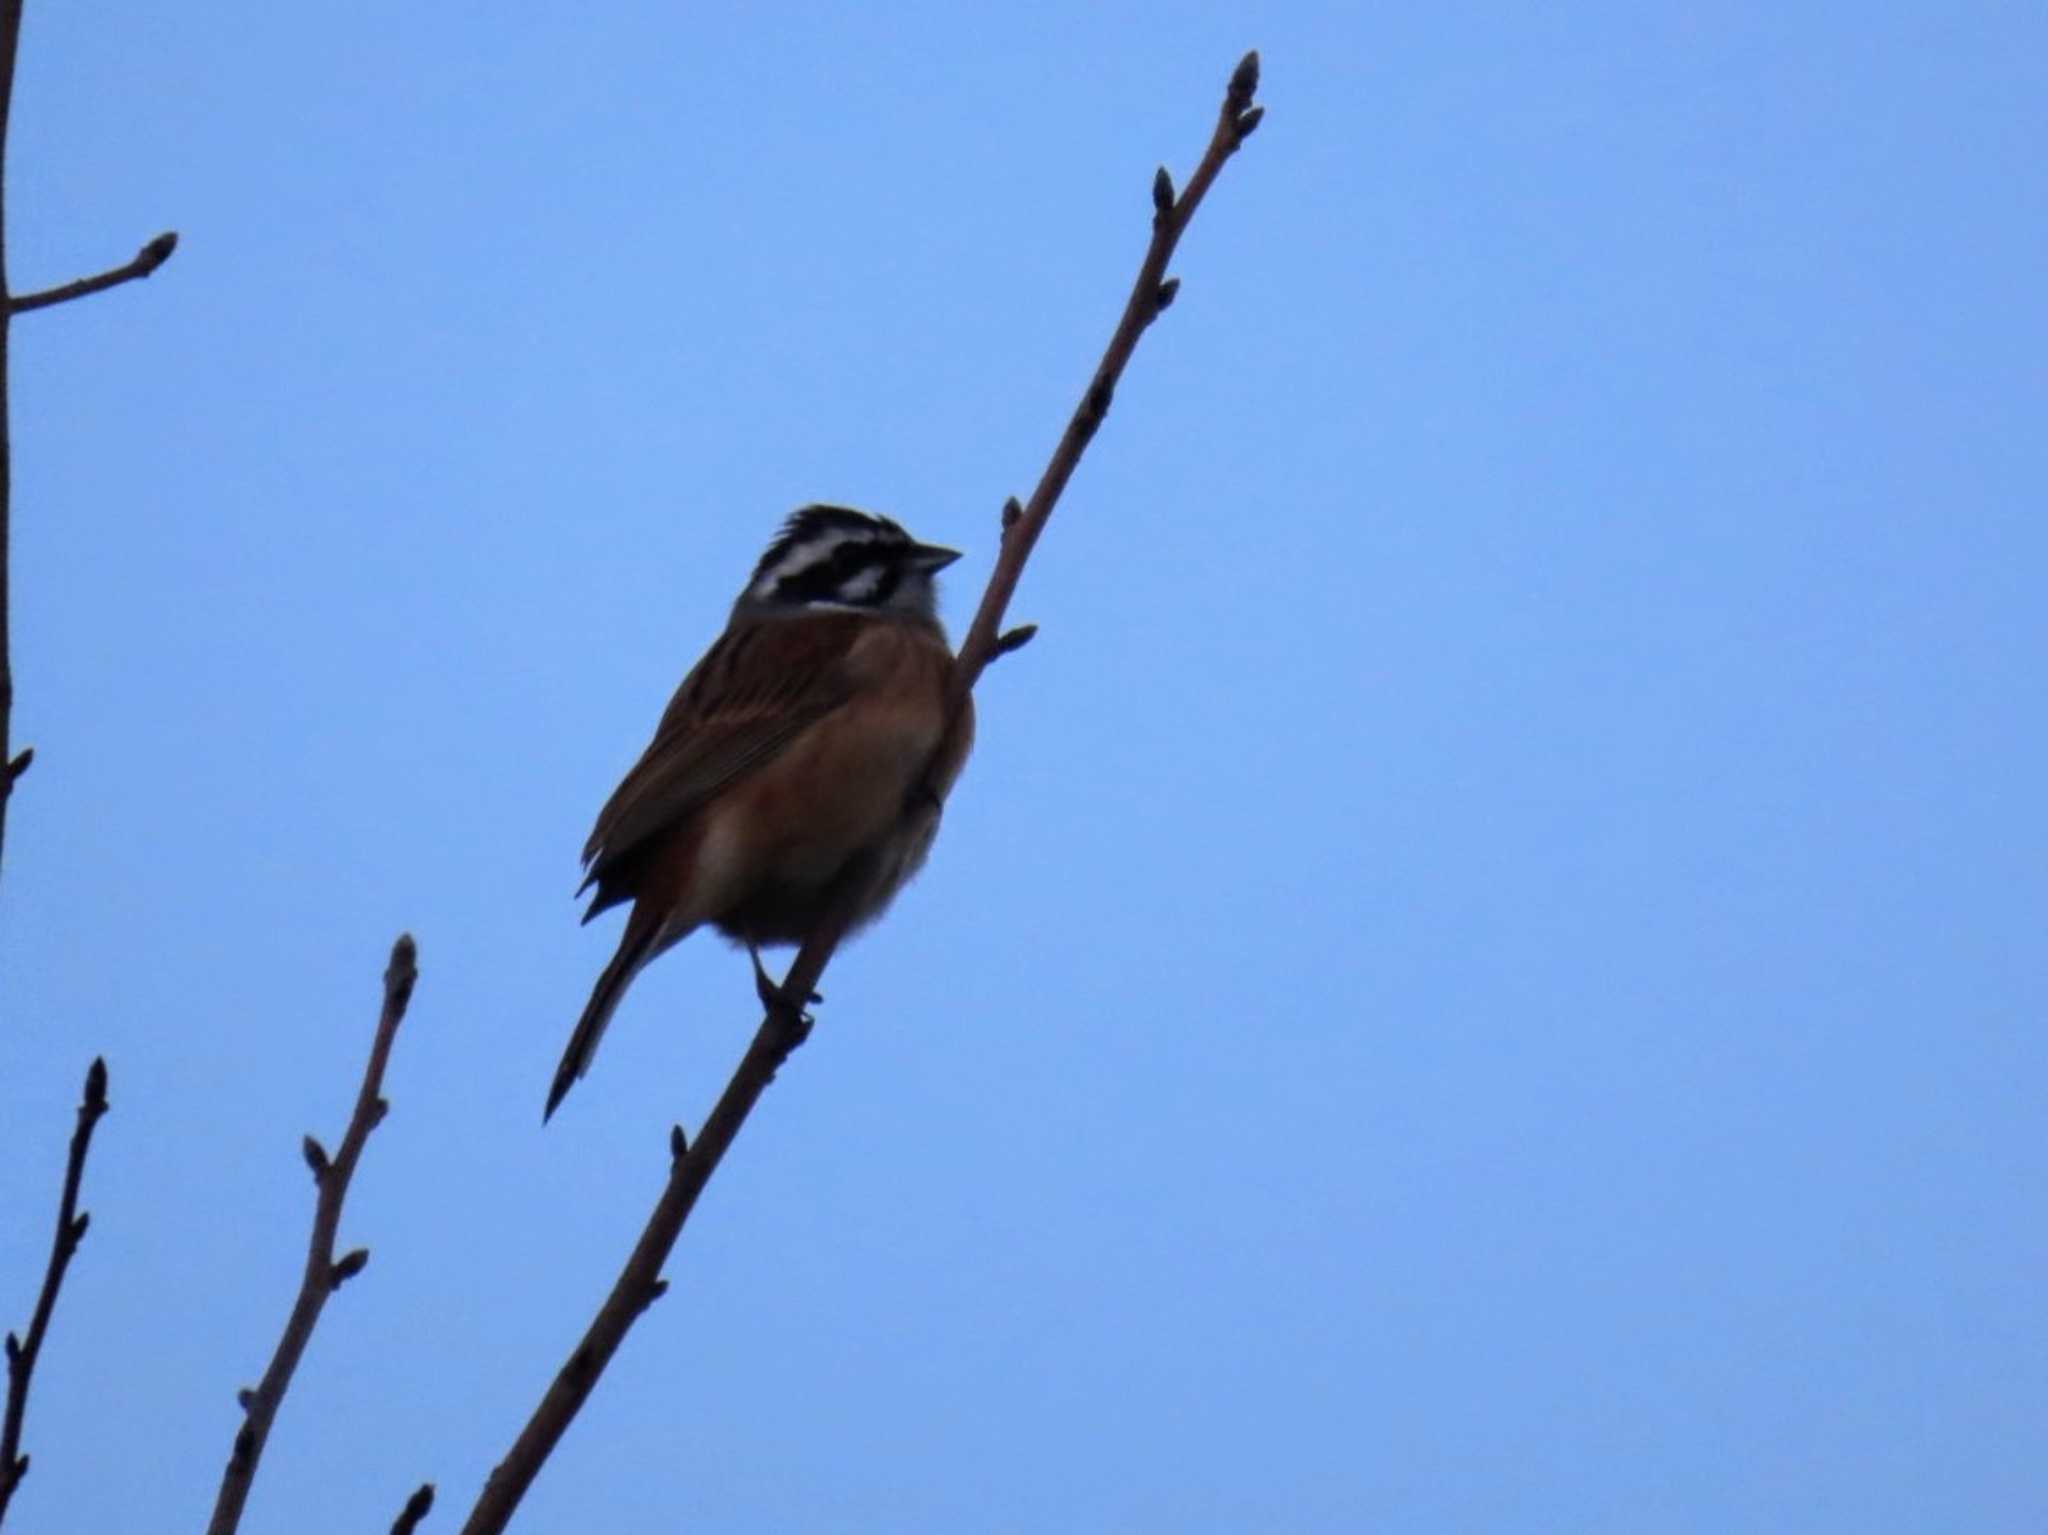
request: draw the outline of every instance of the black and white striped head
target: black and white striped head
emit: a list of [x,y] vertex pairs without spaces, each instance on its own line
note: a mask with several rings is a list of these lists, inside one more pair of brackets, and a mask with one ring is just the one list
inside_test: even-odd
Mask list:
[[793,513],[761,558],[735,608],[758,611],[781,609],[876,610],[932,618],[937,610],[933,576],[960,556],[956,550],[918,543],[893,520],[841,507],[812,505]]

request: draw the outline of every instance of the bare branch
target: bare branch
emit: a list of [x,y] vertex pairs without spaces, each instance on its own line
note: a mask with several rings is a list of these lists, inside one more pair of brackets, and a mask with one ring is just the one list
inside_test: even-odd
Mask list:
[[[0,302],[0,761],[8,764],[10,771],[0,775],[0,847],[4,847],[5,820],[15,779],[19,776],[9,746],[14,687],[11,667],[9,598],[10,584],[9,570],[11,486],[10,408],[8,403],[10,307]],[[4,176],[8,127],[22,13],[22,0],[0,0],[0,176]],[[0,300],[7,295],[4,184],[0,184]]]
[[[0,848],[4,848],[6,815],[14,784],[28,764],[29,753],[11,757],[9,743],[14,692],[11,664],[9,598],[11,582],[9,567],[11,495],[10,410],[8,396],[10,319],[15,313],[64,301],[152,273],[176,247],[176,233],[166,232],[147,244],[127,266],[94,278],[20,298],[10,296],[5,264],[5,186],[0,184]],[[22,0],[0,0],[0,168],[4,168],[23,6]]]
[[962,642],[953,679],[954,698],[962,702],[997,651],[998,635],[1022,569],[1087,445],[1106,414],[1116,387],[1142,334],[1179,291],[1177,279],[1170,290],[1164,288],[1166,268],[1186,228],[1222,167],[1262,118],[1263,109],[1249,106],[1258,84],[1259,63],[1256,51],[1247,54],[1235,71],[1206,152],[1184,190],[1166,208],[1156,208],[1160,192],[1171,192],[1171,177],[1154,177],[1155,216],[1153,234],[1119,323],[1034,492],[1017,519],[1006,521],[1000,552],[980,606]]
[[105,1060],[96,1057],[87,1073],[69,1153],[50,1258],[44,1281],[25,1339],[10,1332],[6,1337],[8,1388],[4,1422],[0,1427],[0,1520],[4,1520],[12,1495],[29,1470],[30,1458],[18,1451],[31,1379],[68,1265],[89,1225],[89,1216],[75,1210],[93,1130],[108,1108]]
[[171,256],[179,241],[175,231],[166,231],[145,244],[131,261],[110,271],[30,294],[9,298],[9,309],[12,314],[19,314],[59,304],[114,287],[129,281],[149,277]]
[[[787,1057],[809,1035],[811,1019],[780,998],[767,1014],[735,1073],[694,1140],[686,1145],[679,1127],[670,1134],[671,1167],[668,1181],[648,1222],[605,1302],[558,1374],[504,1461],[494,1469],[463,1529],[463,1535],[502,1531],[541,1467],[580,1408],[633,1323],[667,1288],[659,1273],[698,1198],[751,1109]],[[859,866],[842,875],[828,942],[806,945],[781,986],[780,997],[808,997],[849,919],[852,899],[869,870]]]
[[246,1417],[235,1438],[209,1527],[209,1535],[227,1535],[236,1529],[271,1427],[301,1356],[329,1296],[368,1262],[368,1250],[356,1249],[337,1261],[334,1256],[335,1238],[348,1188],[367,1139],[387,1109],[380,1090],[388,1059],[417,978],[417,949],[410,935],[400,935],[393,947],[385,975],[381,1014],[354,1109],[340,1146],[331,1161],[310,1136],[301,1146],[318,1188],[307,1261],[299,1292],[270,1363],[257,1387],[237,1394]]
[[[501,1532],[634,1322],[667,1287],[659,1274],[702,1190],[755,1103],[790,1054],[807,1039],[812,1024],[799,1002],[810,997],[844,934],[871,871],[860,862],[842,873],[826,919],[803,943],[778,992],[765,998],[766,1017],[695,1141],[685,1148],[680,1131],[672,1132],[669,1180],[613,1288],[503,1461],[494,1469],[462,1530],[464,1535]],[[999,635],[1002,619],[1029,553],[1095,430],[1141,334],[1162,309],[1163,270],[1202,197],[1249,129],[1244,122],[1257,78],[1257,55],[1248,54],[1235,73],[1210,146],[1185,190],[1174,200],[1169,176],[1154,177],[1156,208],[1152,239],[1118,327],[1028,506],[1005,505],[1003,545],[989,585],[956,661],[949,692],[951,714],[956,721],[978,676],[994,656],[1025,644],[1033,625]],[[904,815],[937,818],[941,797],[933,791],[913,795]]]

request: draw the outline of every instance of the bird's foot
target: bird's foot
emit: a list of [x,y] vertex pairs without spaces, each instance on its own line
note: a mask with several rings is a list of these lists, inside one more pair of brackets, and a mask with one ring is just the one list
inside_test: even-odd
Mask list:
[[[813,1021],[810,1015],[795,1008],[783,995],[782,987],[771,979],[763,966],[757,949],[750,944],[748,950],[753,966],[757,995],[764,1008],[771,1011],[790,1010],[795,1012],[797,1025],[807,1034]],[[824,999],[822,994],[812,991],[807,999],[810,1004],[821,1004]]]

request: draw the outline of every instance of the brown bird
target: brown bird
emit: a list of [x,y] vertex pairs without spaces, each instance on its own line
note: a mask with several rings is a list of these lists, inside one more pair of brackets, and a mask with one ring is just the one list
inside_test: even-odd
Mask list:
[[582,855],[593,901],[583,920],[629,900],[633,905],[616,953],[598,979],[547,1095],[544,1121],[585,1071],[622,994],[644,965],[705,923],[748,948],[765,995],[759,945],[801,942],[826,915],[841,874],[860,882],[853,929],[875,920],[923,862],[937,829],[940,804],[963,765],[974,735],[971,700],[948,732],[946,697],[953,657],[936,614],[935,574],[959,557],[954,550],[917,543],[896,522],[845,508],[813,505],[792,515],[758,562],[722,633],[681,683],[647,749],[605,805]]

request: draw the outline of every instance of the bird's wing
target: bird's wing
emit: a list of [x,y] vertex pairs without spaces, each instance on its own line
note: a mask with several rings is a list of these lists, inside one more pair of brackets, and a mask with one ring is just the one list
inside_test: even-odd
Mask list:
[[845,703],[857,688],[843,663],[857,632],[857,616],[833,614],[794,620],[763,620],[727,630],[685,678],[668,707],[652,742],[602,809],[583,854],[589,883],[600,883],[647,842],[694,812],[722,789],[779,754],[801,732]]

